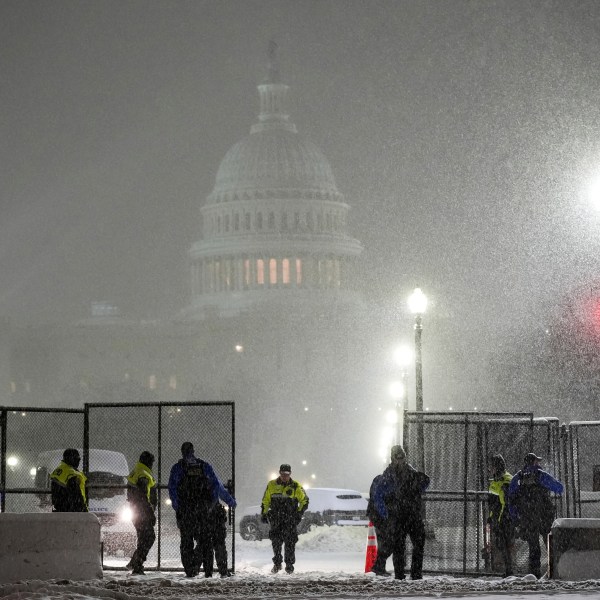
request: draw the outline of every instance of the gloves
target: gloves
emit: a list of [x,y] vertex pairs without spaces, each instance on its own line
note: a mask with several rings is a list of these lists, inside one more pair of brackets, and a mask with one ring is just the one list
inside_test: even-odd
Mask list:
[[299,512],[297,512],[295,516],[296,524],[297,525],[301,522],[303,515],[303,513]]
[[267,524],[269,522],[267,514],[261,514],[261,522]]

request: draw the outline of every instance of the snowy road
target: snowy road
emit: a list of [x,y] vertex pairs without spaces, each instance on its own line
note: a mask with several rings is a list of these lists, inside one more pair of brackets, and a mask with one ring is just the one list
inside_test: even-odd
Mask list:
[[190,580],[180,572],[164,572],[148,571],[145,576],[132,576],[122,571],[105,571],[103,579],[84,582],[61,580],[46,582],[31,580],[17,583],[0,585],[0,600],[139,600],[143,599],[170,600],[214,599],[225,598],[233,600],[334,598],[338,600],[426,597],[472,597],[485,596],[486,600],[506,600],[510,598],[525,598],[533,600],[582,600],[600,592],[600,580],[574,582],[538,580],[531,576],[502,579],[498,577],[475,578],[457,578],[446,576],[427,576],[421,581],[399,581],[364,573],[365,551],[365,529],[330,527],[317,530],[301,536],[297,549],[296,571],[292,576],[281,572],[276,575],[270,574],[271,563],[271,550],[269,541],[245,542],[238,537],[236,541],[236,574],[228,579],[198,577]]

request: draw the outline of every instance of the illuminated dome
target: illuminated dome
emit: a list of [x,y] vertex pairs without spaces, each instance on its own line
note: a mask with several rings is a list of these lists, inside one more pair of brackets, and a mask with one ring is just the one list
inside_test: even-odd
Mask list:
[[318,194],[338,200],[339,194],[331,168],[323,153],[312,143],[304,139],[286,126],[290,123],[282,122],[280,127],[265,128],[251,133],[248,137],[234,145],[227,153],[219,167],[213,192],[208,199],[209,203],[226,201],[235,199],[242,195],[254,197],[268,194],[302,196]]
[[289,87],[281,82],[272,54],[268,77],[258,88],[261,103],[258,121],[251,127],[250,135],[232,146],[223,159],[217,173],[214,188],[201,209],[201,239],[190,247],[192,303],[184,312],[184,318],[201,319],[211,315],[234,316],[258,308],[280,307],[323,311],[324,306],[337,310],[343,305],[360,303],[351,285],[352,277],[351,262],[362,250],[361,243],[348,234],[348,206],[338,189],[329,163],[321,151],[313,144],[300,136],[284,109]]

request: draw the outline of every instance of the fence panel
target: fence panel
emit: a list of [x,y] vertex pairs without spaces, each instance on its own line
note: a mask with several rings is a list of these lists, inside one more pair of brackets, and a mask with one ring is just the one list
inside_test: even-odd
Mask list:
[[80,410],[0,407],[2,430],[0,445],[0,451],[2,462],[1,485],[1,511],[6,512],[51,512],[49,475],[59,463],[64,449],[68,447],[83,448],[83,433],[84,411]]
[[[148,556],[145,567],[164,570],[181,569],[179,546],[179,535],[174,512],[171,508],[167,488],[171,468],[181,457],[181,444],[188,440],[194,444],[196,456],[210,462],[223,483],[234,479],[234,403],[187,402],[178,404],[160,403],[134,404],[86,404],[86,439],[89,450],[90,502],[93,492],[103,498],[110,498],[111,505],[105,500],[108,510],[105,520],[101,519],[104,544],[104,565],[113,568],[124,568],[135,547],[135,531],[131,523],[120,519],[126,506],[126,483],[123,475],[120,481],[106,479],[106,471],[120,477],[122,470],[120,466],[123,461],[131,469],[142,451],[147,450],[155,455],[154,471],[158,481],[159,501],[157,515],[157,540]],[[229,568],[234,570],[233,520],[229,519],[227,540]],[[105,468],[98,471],[94,468],[94,460],[104,463]]]
[[[428,537],[425,550],[424,569],[428,571],[469,574],[490,573],[495,570],[495,558],[486,523],[488,513],[487,498],[489,457],[500,452],[507,460],[507,468],[514,473],[521,467],[524,455],[532,450],[537,439],[554,441],[555,437],[548,429],[552,426],[546,421],[535,423],[531,413],[416,413],[406,412],[404,424],[404,442],[410,462],[430,476],[431,484],[426,496],[426,517]],[[526,564],[517,556],[516,565],[517,570],[526,571]],[[554,448],[546,441],[544,451],[554,453]]]
[[567,490],[570,507],[574,517],[600,518],[600,421],[576,421],[570,423],[568,428],[569,442],[570,479]]

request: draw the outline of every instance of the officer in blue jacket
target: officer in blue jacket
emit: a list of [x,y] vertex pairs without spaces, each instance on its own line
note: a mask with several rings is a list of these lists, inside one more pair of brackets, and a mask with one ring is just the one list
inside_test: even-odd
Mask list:
[[237,502],[227,491],[216,475],[212,466],[208,463],[195,457],[193,443],[186,442],[181,447],[182,457],[171,469],[168,485],[169,494],[173,508],[176,512],[177,524],[180,531],[180,544],[181,560],[187,577],[197,576],[203,561],[205,565],[205,577],[212,577],[213,561],[212,533],[214,528],[214,509],[221,498],[230,508],[235,508]]
[[518,525],[521,533],[521,537],[527,541],[529,548],[529,572],[539,578],[541,574],[541,558],[540,535],[546,540],[551,528],[555,515],[555,506],[550,496],[551,492],[561,495],[563,491],[563,484],[548,473],[542,470],[540,466],[542,458],[533,453],[528,453],[524,460],[524,467],[513,476],[508,489],[509,507],[510,515]]

